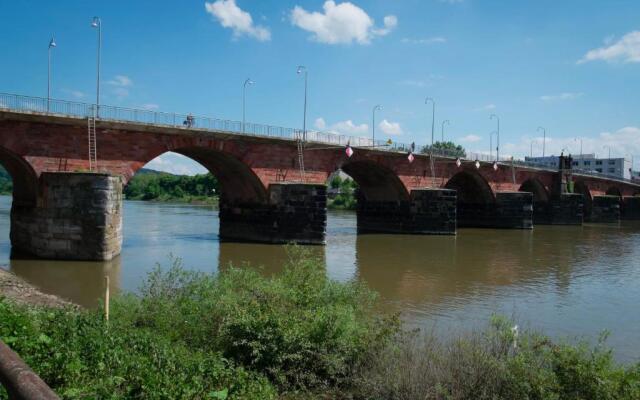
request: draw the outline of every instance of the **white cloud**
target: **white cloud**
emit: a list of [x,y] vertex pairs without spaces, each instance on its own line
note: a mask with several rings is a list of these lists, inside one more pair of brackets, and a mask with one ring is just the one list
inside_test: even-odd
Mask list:
[[492,103],[490,103],[483,106],[474,109],[474,111],[491,111],[496,109],[496,105]]
[[431,86],[433,83],[435,81],[443,79],[443,76],[435,74],[430,74],[427,79],[406,79],[398,82],[398,84],[404,86],[408,86],[420,88]]
[[446,43],[447,39],[443,37],[439,37],[419,38],[404,38],[400,41],[403,43],[418,44],[437,44]]
[[312,33],[311,39],[321,43],[332,44],[349,44],[355,42],[362,44],[368,44],[374,37],[387,35],[398,25],[397,17],[390,15],[384,17],[382,28],[374,28],[374,21],[364,10],[349,2],[345,2],[338,4],[332,0],[327,0],[323,6],[323,12],[310,12],[299,6],[295,6],[290,15],[292,24],[302,29]]
[[85,93],[77,90],[63,89],[63,92],[68,94],[72,96],[75,99],[80,100],[78,99],[83,99],[86,95]]
[[612,44],[613,39],[608,37],[605,41],[605,47],[602,47],[588,51],[583,58],[578,61],[578,65],[586,62],[600,60],[608,62],[612,62],[621,61],[626,63],[631,62],[635,63],[640,61],[640,31],[632,31],[623,36],[620,40]]
[[483,139],[481,137],[474,134],[470,134],[468,135],[458,139],[460,142],[469,143],[474,143],[479,141]]
[[252,15],[237,6],[235,0],[218,0],[211,3],[205,2],[205,8],[207,12],[216,18],[223,27],[232,29],[235,38],[245,35],[256,39],[260,41],[267,41],[271,39],[271,34],[268,28],[258,25],[254,25]]
[[324,130],[326,127],[326,123],[324,119],[320,117],[315,120],[315,124],[313,125],[317,128],[315,129]]
[[117,97],[121,99],[129,95],[129,87],[133,86],[133,81],[128,77],[124,75],[116,75],[114,78],[106,82],[109,85],[113,87],[112,91]]
[[398,82],[399,85],[416,87],[420,88],[428,86],[428,82],[427,82],[423,80],[405,80]]
[[125,87],[129,87],[133,85],[133,81],[128,77],[124,75],[117,75],[112,79],[108,81],[107,80],[107,84],[114,86]]
[[[608,157],[608,147],[611,147],[611,157],[624,157],[633,154],[635,155],[640,154],[640,127],[625,127],[613,132],[603,132],[593,137],[584,137],[580,138],[568,137],[555,137],[548,134],[546,138],[545,151],[545,155],[558,155],[564,150],[565,154],[570,153],[568,154],[579,155],[582,139],[582,154],[588,154],[593,153],[600,157]],[[529,155],[531,150],[531,143],[533,140],[533,156],[541,156],[542,151],[543,137],[539,136],[534,137],[528,136],[522,136],[519,142],[515,143],[507,143],[501,147],[501,152],[510,153],[520,156]]]
[[333,124],[329,126],[323,118],[317,118],[315,121],[315,128],[321,130],[339,134],[356,136],[365,134],[369,132],[369,127],[367,123],[360,124],[356,124],[351,120],[340,121]]
[[177,153],[167,152],[152,160],[144,166],[146,168],[170,173],[178,175],[190,175],[203,174],[208,172],[202,165],[187,157]]
[[582,96],[583,94],[584,93],[576,92],[563,92],[563,93],[551,95],[546,95],[540,96],[540,100],[545,101],[554,101],[573,100],[578,98]]
[[391,122],[385,119],[380,122],[378,126],[382,132],[388,135],[402,135],[403,133],[402,129],[399,123],[397,122]]

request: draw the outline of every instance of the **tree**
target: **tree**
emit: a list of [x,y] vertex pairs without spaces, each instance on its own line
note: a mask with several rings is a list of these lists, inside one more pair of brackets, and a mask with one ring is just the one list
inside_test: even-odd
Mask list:
[[465,149],[460,145],[455,144],[455,143],[450,141],[444,142],[437,141],[431,146],[428,145],[423,147],[421,151],[423,153],[429,153],[433,150],[434,154],[444,155],[454,157],[465,157],[466,153]]

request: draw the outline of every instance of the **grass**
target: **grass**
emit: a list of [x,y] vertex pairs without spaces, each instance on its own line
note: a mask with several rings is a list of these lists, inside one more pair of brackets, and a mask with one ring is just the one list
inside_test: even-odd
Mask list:
[[640,399],[640,364],[617,365],[604,341],[591,347],[584,343],[554,342],[540,333],[514,331],[512,321],[496,316],[485,330],[442,339],[430,334],[402,331],[397,317],[378,314],[376,294],[358,282],[339,283],[328,279],[320,261],[293,247],[283,272],[272,276],[262,275],[259,270],[230,268],[216,275],[184,271],[177,260],[169,269],[156,268],[136,295],[128,294],[113,298],[110,322],[104,321],[102,310],[85,310],[30,308],[0,299],[0,335],[62,398],[211,399],[329,399],[485,399]]

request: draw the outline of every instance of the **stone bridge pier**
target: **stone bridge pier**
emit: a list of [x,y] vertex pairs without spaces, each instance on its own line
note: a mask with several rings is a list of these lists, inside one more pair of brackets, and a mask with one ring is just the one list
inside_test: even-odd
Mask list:
[[363,193],[358,193],[357,218],[358,233],[428,234],[443,235],[456,235],[456,190],[425,188],[412,190],[408,200],[384,201],[367,200]]
[[122,241],[122,192],[123,186],[121,177],[98,173],[58,173],[46,172],[41,174],[38,183],[38,191],[35,204],[13,203],[11,214],[11,230],[12,256],[18,256],[23,253],[42,258],[76,260],[109,260],[120,254]]

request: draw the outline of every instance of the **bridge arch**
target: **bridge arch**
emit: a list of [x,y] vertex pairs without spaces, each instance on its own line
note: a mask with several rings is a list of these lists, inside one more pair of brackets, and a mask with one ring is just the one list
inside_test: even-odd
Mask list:
[[38,184],[38,176],[34,169],[28,161],[14,152],[0,145],[0,163],[7,171],[12,178],[13,188],[13,202],[14,206],[22,206],[31,207],[35,206],[37,202]]
[[[197,162],[210,172],[218,181],[220,185],[220,191],[221,201],[237,204],[257,203],[264,204],[268,202],[268,196],[267,189],[257,175],[250,166],[240,160],[232,154],[207,147],[188,146],[171,149],[170,151],[185,156]],[[143,167],[142,165],[134,169],[133,173]],[[170,152],[166,151],[153,158]]]
[[389,168],[379,163],[367,160],[356,160],[342,165],[341,169],[353,179],[358,184],[360,195],[367,201],[388,202],[409,201],[409,193],[407,189],[396,173]]
[[470,170],[465,170],[455,174],[454,176],[449,179],[445,186],[448,189],[453,189],[457,191],[457,198],[458,204],[462,203],[471,204],[483,204],[495,202],[495,197],[493,191],[485,178],[478,172]]
[[457,200],[457,227],[477,227],[490,226],[489,223],[493,219],[493,214],[495,211],[495,196],[490,186],[485,178],[476,171],[472,170],[465,170],[455,174],[446,184],[444,188],[456,190]]
[[522,183],[518,191],[524,192],[528,192],[532,193],[534,203],[547,203],[549,200],[549,193],[542,182],[536,178],[531,178]]

